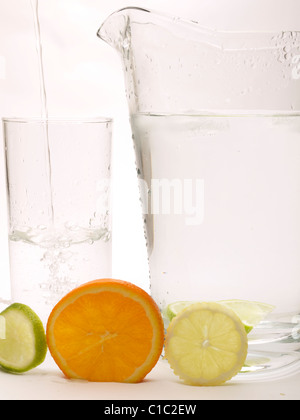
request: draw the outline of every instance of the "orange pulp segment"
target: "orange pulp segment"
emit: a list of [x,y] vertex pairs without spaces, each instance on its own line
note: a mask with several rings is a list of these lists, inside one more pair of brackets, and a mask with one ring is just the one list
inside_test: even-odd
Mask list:
[[88,283],[72,291],[59,302],[53,310],[49,318],[47,328],[47,341],[52,356],[59,367],[68,378],[81,379],[96,382],[123,382],[132,383],[141,382],[156,364],[162,352],[164,341],[164,329],[162,317],[154,300],[143,290],[133,284],[117,280],[105,279]]

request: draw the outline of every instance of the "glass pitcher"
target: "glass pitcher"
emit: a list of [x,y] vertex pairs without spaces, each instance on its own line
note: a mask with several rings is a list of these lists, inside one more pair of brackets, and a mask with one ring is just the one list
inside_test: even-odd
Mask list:
[[152,295],[164,315],[169,304],[180,301],[203,301],[242,300],[267,303],[274,306],[274,311],[249,334],[249,358],[243,372],[245,378],[268,378],[294,372],[300,364],[300,90],[300,32],[259,33],[221,32],[208,30],[193,22],[137,8],[126,8],[111,15],[101,27],[97,35],[118,50],[122,58],[137,162],[149,256]]

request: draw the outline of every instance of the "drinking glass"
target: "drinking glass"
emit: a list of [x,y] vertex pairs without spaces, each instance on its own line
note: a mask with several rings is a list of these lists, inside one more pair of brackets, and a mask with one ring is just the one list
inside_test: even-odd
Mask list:
[[112,120],[108,118],[101,118],[86,120],[45,120],[15,118],[3,120],[6,164],[9,214],[9,246],[12,301],[27,304],[45,321],[56,303],[68,292],[83,283],[101,278],[111,277],[111,238],[110,193],[112,129]]

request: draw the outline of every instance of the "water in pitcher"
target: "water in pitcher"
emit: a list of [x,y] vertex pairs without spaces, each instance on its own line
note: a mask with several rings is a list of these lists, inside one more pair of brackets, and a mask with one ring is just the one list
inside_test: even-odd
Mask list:
[[[238,299],[268,303],[275,306],[275,311],[265,324],[258,327],[251,335],[250,344],[256,345],[258,341],[266,343],[276,341],[271,347],[272,351],[279,351],[279,342],[290,339],[289,344],[284,347],[285,351],[297,350],[300,346],[293,338],[298,327],[300,307],[300,217],[300,198],[300,115],[195,115],[161,115],[139,114],[132,117],[132,122],[139,174],[148,187],[148,200],[152,202],[143,207],[148,209],[146,219],[152,294],[163,312],[169,304],[178,301],[212,301]],[[152,203],[167,196],[171,201],[169,205],[165,202]],[[272,334],[268,337],[267,322],[272,323]]]

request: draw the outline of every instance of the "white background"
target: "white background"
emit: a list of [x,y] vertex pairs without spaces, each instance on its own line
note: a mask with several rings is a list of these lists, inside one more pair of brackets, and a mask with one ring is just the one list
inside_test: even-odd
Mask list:
[[[238,30],[257,29],[264,30],[299,29],[300,0],[140,0],[130,3],[126,0],[40,0],[40,13],[49,114],[53,116],[66,117],[112,116],[115,120],[113,165],[114,171],[113,224],[113,277],[130,281],[148,290],[149,286],[147,260],[138,195],[133,151],[121,64],[118,56],[114,50],[96,37],[97,29],[110,13],[127,6],[137,6],[159,10],[172,14],[199,21],[202,25],[218,29],[234,29]],[[39,79],[33,21],[30,0],[0,0],[0,118],[4,116],[38,116],[40,112]],[[8,297],[8,271],[6,195],[2,137],[1,133],[0,138],[0,296]]]
[[[149,286],[147,261],[137,189],[133,150],[124,90],[123,76],[118,56],[111,48],[96,37],[97,29],[110,13],[125,6],[137,6],[159,10],[199,21],[202,25],[219,29],[299,30],[300,0],[136,0],[130,4],[127,0],[40,0],[41,20],[49,110],[52,116],[71,116],[76,117],[104,115],[113,117],[115,121],[114,132],[114,259],[113,272],[115,277],[131,281],[147,290]],[[66,381],[55,371],[48,373],[38,369],[28,376],[3,375],[0,400],[3,395],[8,399],[57,399],[62,398],[79,399],[162,399],[299,399],[299,375],[284,381],[265,384],[254,384],[235,386],[231,384],[216,389],[182,386],[164,364],[159,363],[147,381],[140,385],[108,384],[90,384]],[[35,45],[34,31],[30,0],[0,0],[0,116],[36,116],[40,113],[38,67]],[[8,296],[8,284],[7,221],[5,195],[5,184],[2,137],[0,133],[0,295]]]

